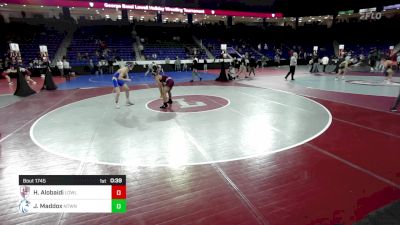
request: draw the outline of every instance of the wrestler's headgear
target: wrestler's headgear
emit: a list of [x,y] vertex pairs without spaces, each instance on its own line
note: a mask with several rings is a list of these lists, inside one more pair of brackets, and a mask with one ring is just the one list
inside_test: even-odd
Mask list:
[[128,69],[131,70],[132,70],[134,66],[133,63],[126,63],[126,67],[130,68]]

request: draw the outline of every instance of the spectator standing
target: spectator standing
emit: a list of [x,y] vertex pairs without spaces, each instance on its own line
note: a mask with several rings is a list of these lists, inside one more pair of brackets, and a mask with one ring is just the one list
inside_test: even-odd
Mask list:
[[57,59],[57,64],[56,65],[59,71],[60,71],[60,75],[63,76],[64,76],[63,66],[63,62],[60,58],[58,61]]
[[192,80],[189,82],[193,82],[195,77],[198,77],[200,81],[203,79],[199,76],[198,71],[198,59],[196,58],[193,59],[192,68]]
[[[249,64],[249,76],[248,74],[249,78],[252,72],[255,77],[255,69],[257,65],[257,64],[256,60],[254,56],[251,56]],[[247,76],[246,77],[247,79]]]
[[297,65],[297,61],[298,55],[295,51],[290,59],[290,69],[286,76],[285,75],[285,80],[287,80],[287,78],[291,73],[291,80],[296,80],[294,79],[295,69]]
[[175,71],[181,71],[181,61],[179,57],[177,56],[176,55],[175,66]]
[[208,70],[207,59],[206,58],[202,59],[204,60],[203,67],[204,72],[207,72]]
[[64,58],[63,63],[63,72],[65,77],[67,81],[70,81],[71,69],[70,65],[66,58]]
[[329,58],[326,56],[325,55],[322,59],[323,69],[324,74],[326,72],[326,68],[329,62]]

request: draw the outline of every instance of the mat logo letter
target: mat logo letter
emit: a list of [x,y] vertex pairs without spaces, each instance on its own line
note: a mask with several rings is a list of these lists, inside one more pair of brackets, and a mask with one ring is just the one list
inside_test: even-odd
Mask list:
[[174,99],[181,107],[182,108],[190,108],[197,107],[206,106],[206,103],[198,101],[189,103],[184,100],[186,99],[180,98],[176,98],[178,99]]

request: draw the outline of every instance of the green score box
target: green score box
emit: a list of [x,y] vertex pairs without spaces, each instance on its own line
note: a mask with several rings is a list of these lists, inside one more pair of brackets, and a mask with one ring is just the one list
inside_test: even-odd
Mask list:
[[126,213],[126,199],[113,199],[112,202],[112,213]]

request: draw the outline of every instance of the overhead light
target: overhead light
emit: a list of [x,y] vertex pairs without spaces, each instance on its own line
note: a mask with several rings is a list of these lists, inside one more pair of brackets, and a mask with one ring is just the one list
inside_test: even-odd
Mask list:
[[132,10],[129,10],[129,12],[132,12]]
[[90,8],[86,8],[89,10],[90,10]]
[[110,18],[110,15],[106,14],[105,16],[106,18]]
[[324,19],[328,19],[328,17],[324,17]]
[[41,9],[42,8],[45,6],[41,5]]
[[103,11],[106,9],[102,8]]
[[26,5],[23,5],[23,7],[26,7]]
[[57,6],[58,10],[60,7],[61,6]]
[[7,6],[7,3],[4,3],[5,6]]

